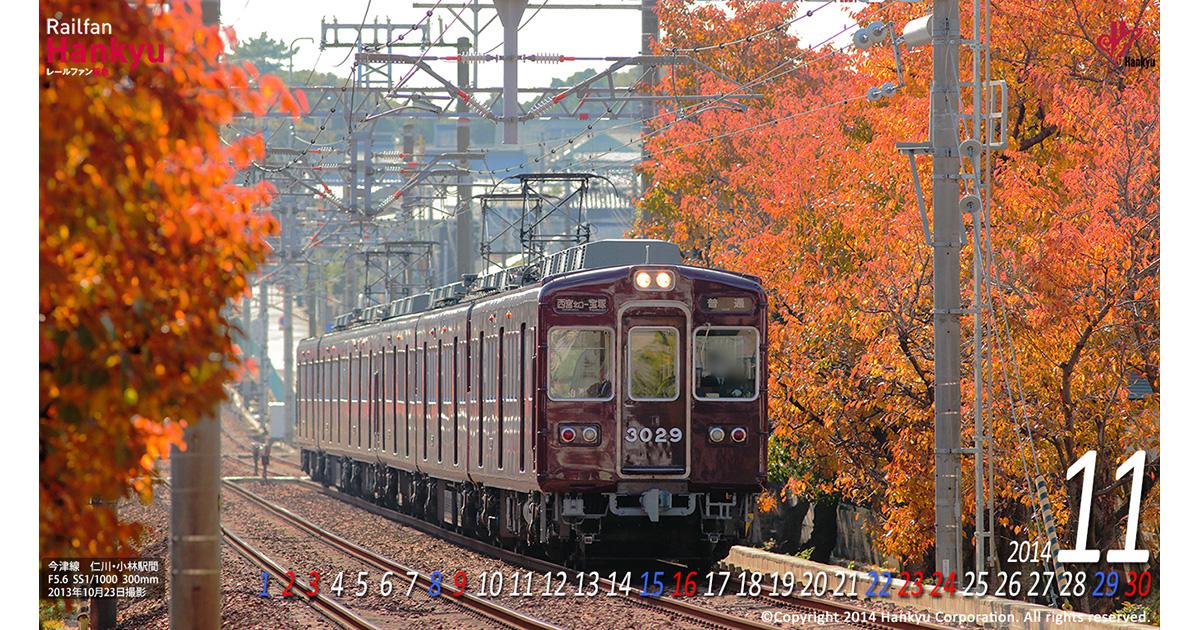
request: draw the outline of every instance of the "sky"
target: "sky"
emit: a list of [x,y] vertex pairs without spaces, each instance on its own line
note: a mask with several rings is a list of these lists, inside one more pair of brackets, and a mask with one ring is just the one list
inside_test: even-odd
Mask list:
[[[414,23],[422,17],[426,10],[412,7],[414,2],[433,2],[437,0],[347,0],[335,3],[318,0],[222,0],[222,22],[235,28],[239,39],[247,39],[265,31],[272,38],[289,43],[298,38],[309,37],[316,41],[295,41],[298,52],[293,61],[297,70],[312,68],[345,76],[352,67],[345,48],[330,48],[322,52],[318,47],[321,19],[346,23],[379,22]],[[544,53],[583,57],[637,55],[640,45],[640,11],[628,9],[564,10],[547,9],[534,13],[546,0],[531,0],[523,19],[529,22],[519,33],[519,49],[522,54]],[[808,1],[805,6],[820,10],[792,25],[791,31],[809,45],[820,42],[850,23],[847,11],[862,5]],[[538,87],[586,68],[603,69],[608,63],[579,61],[551,64],[525,62],[519,66],[519,81],[522,87]],[[430,20],[436,35],[444,27],[446,41],[469,35],[466,28],[453,22],[454,15],[460,11],[461,0],[445,0]],[[502,42],[501,28],[497,19],[484,29],[480,37],[480,49],[485,52]],[[500,63],[484,63],[479,68],[480,86],[498,86],[502,80]],[[556,6],[571,3],[639,6],[637,0],[547,0]],[[439,61],[430,64],[444,76],[454,77],[454,62]],[[495,14],[490,2],[484,1],[479,24],[487,23]],[[461,17],[469,23],[474,14],[469,9],[461,11]],[[834,43],[840,45],[849,41],[850,33],[845,33]],[[450,50],[438,49],[434,54],[452,54]],[[414,85],[429,85],[424,81],[414,80]]]

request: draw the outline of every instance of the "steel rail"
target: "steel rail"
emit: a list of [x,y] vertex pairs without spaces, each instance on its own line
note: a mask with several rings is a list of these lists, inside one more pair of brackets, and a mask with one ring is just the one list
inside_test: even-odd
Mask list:
[[[579,571],[541,559],[523,555],[441,527],[410,515],[379,506],[363,499],[330,489],[310,480],[297,480],[293,482],[312,487],[322,494],[407,526],[456,545],[512,565],[539,572],[566,572],[571,579],[577,579]],[[778,628],[773,625],[760,623],[673,598],[644,597],[625,593],[618,587],[615,591],[640,606],[658,609],[710,625],[737,628]],[[867,608],[826,599],[793,595],[788,597],[769,598],[761,601],[797,609],[807,609],[828,612],[851,613],[861,617],[877,612]],[[952,630],[950,626],[915,621],[897,620],[886,621],[842,622],[849,625],[896,630]],[[601,579],[599,584],[612,590],[613,586],[609,580]]]
[[[324,595],[319,593],[313,597],[301,596],[300,600],[306,602],[323,616],[341,627],[359,630],[378,630],[378,626],[366,620]],[[224,542],[249,561],[268,571],[279,581],[286,584],[290,581],[284,570],[267,556],[222,526],[221,529]]]
[[[363,619],[354,613],[322,594],[302,600],[324,617],[345,628],[368,630],[378,630],[378,626]],[[252,563],[266,570],[282,583],[291,582],[284,570],[267,556],[231,532],[222,524],[221,529],[223,543],[228,545],[237,553]],[[170,479],[164,479],[161,484],[167,488],[171,487]]]
[[[414,517],[381,507],[359,498],[330,490],[310,481],[295,482],[314,487],[323,494],[371,512],[456,545],[515,566],[538,572],[564,572],[572,579],[578,579],[579,571],[541,559],[520,554],[440,527]],[[607,579],[601,578],[597,582],[601,588],[616,593],[625,600],[640,607],[658,611],[696,623],[714,627],[753,630],[776,630],[778,626],[763,623],[729,614],[710,608],[689,603],[680,599],[665,597],[648,597],[626,592]]]
[[[325,530],[288,510],[265,499],[229,480],[224,480],[222,485],[288,523],[315,536],[322,542],[379,569],[402,575],[416,575],[417,584],[427,592],[432,584],[430,577]],[[557,630],[558,627],[471,594],[465,590],[460,597],[444,596],[449,600],[478,615],[508,627],[517,628],[534,628],[544,630]]]

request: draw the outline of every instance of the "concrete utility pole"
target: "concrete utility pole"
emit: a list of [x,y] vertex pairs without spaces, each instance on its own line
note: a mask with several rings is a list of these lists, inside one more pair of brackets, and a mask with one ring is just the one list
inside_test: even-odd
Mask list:
[[294,351],[294,322],[293,318],[294,296],[293,292],[294,272],[292,256],[295,233],[295,209],[283,208],[281,216],[281,235],[283,271],[283,301],[284,365],[284,440],[290,444],[293,438],[295,406]]
[[259,392],[259,407],[258,411],[260,419],[264,427],[269,427],[269,382],[268,378],[269,360],[268,348],[269,344],[269,332],[270,328],[268,308],[269,286],[265,280],[259,280],[259,322],[261,334],[259,353]]
[[932,34],[932,66],[930,140],[933,162],[932,188],[933,216],[934,384],[935,568],[944,575],[961,575],[962,515],[960,482],[961,438],[961,314],[960,260],[963,226],[960,208],[959,105],[960,14],[957,0],[934,0],[931,24]]
[[171,569],[170,625],[173,630],[214,629],[220,627],[220,551],[221,539],[219,527],[220,420],[217,413],[190,423],[183,434],[188,449],[182,452],[173,447],[170,457],[171,479],[171,535],[170,539]]
[[495,5],[503,30],[503,144],[514,144],[518,143],[518,119],[521,113],[518,97],[518,33],[521,19],[529,0],[495,0]]
[[[171,568],[169,610],[171,627],[175,630],[213,630],[220,627],[220,555],[221,537],[219,527],[220,417],[219,412],[191,420],[184,432],[186,452],[173,447],[170,458],[171,484],[170,563]],[[220,0],[204,0],[201,6],[205,24],[219,24]],[[243,305],[247,320],[249,308],[247,299]]]
[[[457,177],[457,204],[455,220],[456,240],[456,276],[473,273],[475,260],[478,254],[478,247],[474,243],[474,233],[471,200],[472,193],[470,176],[467,172],[469,162],[465,154],[469,150],[470,138],[470,123],[466,116],[467,108],[465,100],[457,99],[456,112],[460,114],[457,124],[457,142],[456,149],[460,155],[458,165],[461,170]],[[467,85],[470,80],[470,64],[462,59],[470,52],[471,43],[468,38],[462,37],[457,40],[457,53],[460,57],[457,67],[457,77],[458,85]]]
[[[642,12],[641,55],[653,55],[652,44],[659,38],[659,21],[656,11],[658,0],[641,0]],[[657,103],[652,99],[647,99],[642,106],[641,116],[645,121],[642,126],[643,138],[649,137],[653,130],[653,126],[650,121],[656,111]],[[643,82],[649,87],[657,86],[659,73],[655,66],[651,65],[642,69],[644,75]],[[643,192],[649,187],[649,175],[644,173],[640,179]],[[649,154],[643,142],[642,155],[643,159],[647,159]]]
[[[252,338],[252,321],[253,323],[251,300],[252,295],[249,293],[243,296],[241,312],[242,323],[241,328],[244,340],[244,344],[247,348]],[[252,390],[251,378],[244,377],[241,382],[242,405],[248,407]]]
[[307,333],[307,337],[315,337],[319,329],[320,315],[316,295],[316,282],[314,270],[312,264],[305,264],[305,283],[304,288],[305,310],[308,316]]

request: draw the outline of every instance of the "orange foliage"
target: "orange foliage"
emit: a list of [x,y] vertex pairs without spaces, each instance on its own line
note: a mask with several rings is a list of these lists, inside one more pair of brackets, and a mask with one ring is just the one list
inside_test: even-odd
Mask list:
[[166,57],[161,63],[108,64],[109,76],[78,77],[48,76],[43,55],[41,90],[39,265],[40,538],[42,555],[98,555],[123,552],[137,538],[138,525],[121,521],[110,506],[92,502],[114,501],[131,494],[149,500],[156,460],[181,443],[183,426],[210,411],[223,397],[222,387],[240,363],[231,340],[231,325],[223,313],[228,301],[247,290],[245,277],[267,254],[263,237],[276,229],[271,216],[255,211],[271,197],[267,185],[245,188],[230,183],[237,170],[263,154],[262,140],[256,137],[223,144],[218,131],[240,111],[263,111],[273,98],[294,111],[294,101],[278,83],[267,83],[268,91],[248,86],[259,78],[218,62],[224,46],[216,27],[203,27],[197,3],[173,3],[165,13],[156,2],[40,1],[40,20],[56,14],[112,23],[112,38],[120,42],[165,44]]
[[[765,95],[744,113],[716,109],[682,122],[660,117],[658,126],[671,125],[648,140],[650,184],[640,200],[638,233],[676,240],[695,261],[761,276],[771,297],[770,406],[776,440],[799,465],[790,466],[789,490],[812,497],[828,492],[884,513],[883,551],[919,563],[933,544],[931,252],[924,242],[909,166],[894,144],[927,139],[930,49],[904,50],[907,84],[893,97],[874,103],[861,98],[869,87],[896,80],[891,46],[862,51],[801,50],[795,38],[774,30],[753,41],[698,53],[705,62],[745,82],[772,73],[772,79],[752,89]],[[1097,43],[1114,19],[1145,29],[1130,54],[1158,59],[1157,3],[1131,0],[1069,1],[1051,11],[1036,3],[993,2],[993,74],[1011,87],[1010,146],[994,163],[996,190],[993,217],[999,298],[1008,306],[1027,405],[1013,409],[996,378],[997,511],[1001,538],[1029,537],[1030,497],[1019,451],[1036,460],[1052,491],[1061,540],[1073,541],[1078,496],[1066,497],[1065,469],[1090,447],[1101,451],[1097,479],[1112,480],[1115,468],[1136,448],[1150,449],[1150,476],[1141,529],[1153,550],[1157,531],[1158,357],[1158,69],[1121,67]],[[661,2],[662,48],[703,46],[771,29],[812,5],[742,0],[730,2],[731,12],[669,0]],[[1129,484],[1120,484],[1095,500],[1092,548],[1119,548]],[[727,92],[729,82],[677,68],[659,83],[661,91]],[[859,9],[859,23],[880,19],[902,25],[927,7],[893,4]],[[1128,376],[1135,372],[1147,378],[1156,392],[1144,401],[1126,401]],[[1019,436],[1012,412],[1029,414],[1037,454]],[[973,519],[970,458],[964,460],[964,511]],[[970,435],[971,386],[964,381],[964,447]],[[962,286],[970,293],[971,246],[962,255]],[[928,195],[929,163],[920,172]],[[964,336],[964,359],[970,361],[970,341]],[[964,28],[970,24],[969,3],[964,3]]]

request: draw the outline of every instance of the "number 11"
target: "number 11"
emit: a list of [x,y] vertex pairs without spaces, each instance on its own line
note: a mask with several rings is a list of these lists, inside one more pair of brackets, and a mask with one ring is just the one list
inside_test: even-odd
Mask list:
[[[1110,550],[1106,554],[1107,561],[1113,563],[1146,563],[1149,558],[1149,551],[1135,549],[1146,453],[1140,449],[1124,462],[1115,473],[1117,481],[1133,470],[1134,474],[1130,497],[1128,524],[1123,548]],[[1082,469],[1084,476],[1081,497],[1079,526],[1076,535],[1076,544],[1074,549],[1060,550],[1057,557],[1060,562],[1094,563],[1099,561],[1100,551],[1086,549],[1086,540],[1090,518],[1091,502],[1094,484],[1095,464],[1098,453],[1094,450],[1089,450],[1067,470],[1067,480],[1073,479]]]

